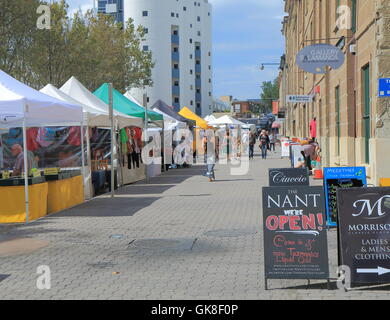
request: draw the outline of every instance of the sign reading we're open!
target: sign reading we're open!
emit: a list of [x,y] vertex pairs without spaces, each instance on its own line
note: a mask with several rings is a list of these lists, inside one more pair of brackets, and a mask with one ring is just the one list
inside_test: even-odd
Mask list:
[[325,210],[324,193],[322,187],[296,186],[298,187],[263,187],[263,219],[264,241],[265,273],[266,279],[328,279],[329,273]]

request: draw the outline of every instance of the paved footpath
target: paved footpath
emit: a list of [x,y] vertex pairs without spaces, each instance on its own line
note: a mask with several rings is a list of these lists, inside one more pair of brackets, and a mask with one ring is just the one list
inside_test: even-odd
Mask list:
[[[356,290],[346,293],[337,289],[327,290],[324,281],[313,282],[308,287],[306,281],[269,281],[270,290],[264,290],[261,187],[268,184],[267,173],[269,167],[288,167],[288,160],[281,160],[278,152],[265,161],[258,157],[252,161],[249,172],[241,176],[230,176],[230,166],[220,164],[216,169],[217,182],[210,183],[201,173],[205,169],[201,166],[169,171],[164,175],[126,187],[118,191],[115,200],[105,196],[95,199],[75,208],[45,218],[25,226],[0,226],[0,245],[18,238],[27,238],[34,246],[34,240],[40,240],[45,246],[35,251],[14,256],[0,253],[0,299],[279,299],[385,299],[390,297],[389,287],[366,290]],[[41,290],[37,288],[37,266],[48,265],[51,273],[51,290]],[[336,265],[336,232],[329,231],[329,245],[332,276],[335,277]]]

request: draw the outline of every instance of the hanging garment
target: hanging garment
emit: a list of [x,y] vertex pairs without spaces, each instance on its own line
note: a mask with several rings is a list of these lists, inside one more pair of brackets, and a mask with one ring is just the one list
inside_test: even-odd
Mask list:
[[57,133],[55,128],[39,128],[37,136],[37,141],[41,147],[47,147],[51,145],[56,141]]
[[124,155],[128,153],[128,150],[127,146],[128,138],[127,134],[126,129],[121,129],[120,133],[121,149],[123,155],[124,153]]
[[40,147],[39,143],[37,141],[38,132],[38,128],[28,128],[26,131],[27,146],[27,150],[30,151],[35,151],[39,149]]
[[70,127],[69,131],[69,135],[67,141],[69,145],[76,146],[80,146],[81,144],[81,129],[82,128],[73,126],[74,127]]

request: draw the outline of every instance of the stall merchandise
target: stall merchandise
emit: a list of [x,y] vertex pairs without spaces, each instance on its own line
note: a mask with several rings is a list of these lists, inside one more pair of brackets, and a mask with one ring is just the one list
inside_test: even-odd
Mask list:
[[[83,126],[83,112],[80,106],[62,101],[44,94],[18,81],[0,70],[0,127],[5,128],[22,128],[23,136],[23,154],[20,158],[23,159],[24,182],[25,181],[24,187],[1,187],[2,203],[0,215],[1,222],[28,222],[47,214],[47,201],[48,185],[46,182],[29,186],[29,177],[28,156],[23,155],[28,155],[27,142],[27,128],[36,128],[65,125],[70,126]],[[43,131],[42,135],[44,138],[45,134]]]

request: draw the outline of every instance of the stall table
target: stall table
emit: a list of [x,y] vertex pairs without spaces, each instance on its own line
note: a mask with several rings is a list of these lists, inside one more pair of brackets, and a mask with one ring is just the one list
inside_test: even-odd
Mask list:
[[[0,179],[0,223],[21,223],[26,222],[26,215],[25,194],[24,179],[18,178],[11,178],[9,179]],[[29,188],[29,221],[33,221],[46,215],[47,211],[48,182],[46,182],[44,177],[28,178]]]
[[50,214],[58,212],[75,206],[84,202],[83,179],[80,170],[75,170],[73,171],[64,171],[56,175],[49,175],[45,176],[48,181],[47,213]]

